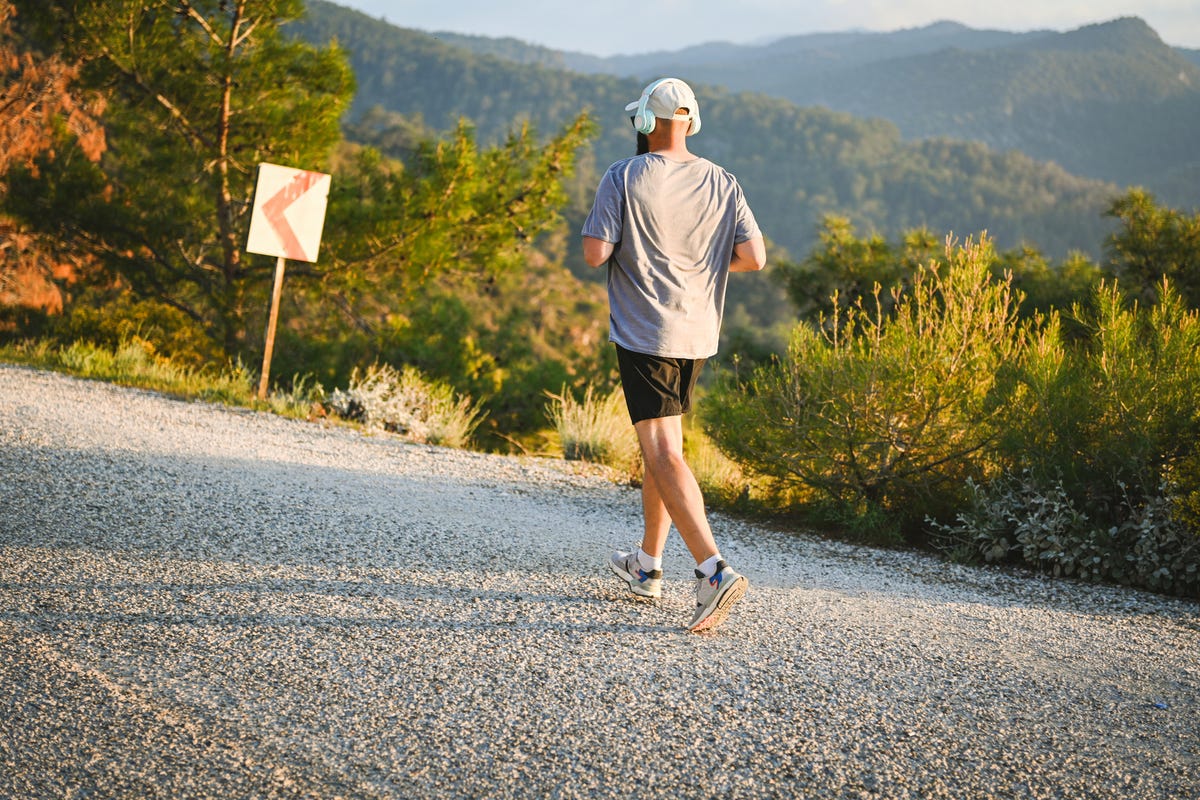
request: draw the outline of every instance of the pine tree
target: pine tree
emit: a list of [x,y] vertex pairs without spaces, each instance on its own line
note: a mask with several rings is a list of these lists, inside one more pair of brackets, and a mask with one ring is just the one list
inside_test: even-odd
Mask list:
[[304,12],[303,0],[17,0],[24,34],[44,50],[83,64],[82,85],[108,99],[107,126],[109,149],[97,166],[63,146],[53,157],[41,156],[33,169],[17,169],[10,179],[13,190],[9,206],[30,224],[99,256],[109,271],[138,296],[153,298],[186,314],[230,356],[248,355],[247,329],[260,312],[270,277],[270,263],[242,255],[258,163],[268,161],[312,169],[323,168],[340,137],[339,120],[353,93],[353,77],[342,53],[334,46],[321,49],[286,38],[282,28]]

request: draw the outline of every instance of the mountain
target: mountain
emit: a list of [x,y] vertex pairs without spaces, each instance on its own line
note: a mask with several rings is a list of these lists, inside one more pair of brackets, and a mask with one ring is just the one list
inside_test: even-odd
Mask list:
[[[905,230],[924,225],[937,234],[972,235],[986,229],[1002,249],[1030,243],[1056,258],[1076,249],[1097,255],[1109,225],[1101,213],[1120,189],[1113,184],[1081,178],[1017,152],[996,151],[981,144],[943,140],[905,142],[896,126],[880,119],[861,119],[819,107],[803,107],[780,99],[694,83],[702,102],[704,132],[691,143],[694,151],[726,166],[738,176],[768,238],[799,258],[812,249],[822,216],[833,213],[848,217],[861,232],[895,236]],[[475,124],[481,141],[495,141],[524,121],[549,134],[586,109],[602,128],[591,152],[582,155],[581,202],[587,202],[601,168],[634,152],[634,136],[622,107],[640,94],[642,80],[547,67],[535,60],[516,61],[491,53],[478,53],[443,38],[395,26],[323,0],[310,0],[308,18],[294,26],[294,35],[321,44],[335,38],[348,54],[360,85],[350,117],[355,118],[377,106],[442,131],[464,116]],[[578,223],[576,207],[569,222]]]
[[[648,78],[677,73],[695,81],[779,97],[802,106],[819,106],[863,117],[882,117],[896,124],[906,139],[947,138],[982,142],[994,148],[1019,150],[1037,159],[1056,162],[1072,173],[1126,185],[1144,185],[1170,205],[1200,206],[1200,58],[1200,51],[1172,49],[1141,19],[1129,17],[1064,33],[1041,31],[1021,33],[975,30],[950,21],[891,33],[818,34],[788,37],[760,46],[717,43],[671,52],[600,59],[549,50],[543,61],[533,50],[525,53],[532,61],[589,72]],[[473,50],[480,42],[448,39]]]

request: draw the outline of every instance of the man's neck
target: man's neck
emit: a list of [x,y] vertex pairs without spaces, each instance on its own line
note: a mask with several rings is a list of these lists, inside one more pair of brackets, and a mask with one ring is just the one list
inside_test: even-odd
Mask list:
[[689,152],[686,142],[686,128],[677,123],[672,124],[664,120],[659,120],[659,126],[648,135],[649,152],[656,154],[673,161],[683,162],[693,160],[697,157]]
[[667,149],[652,150],[649,152],[674,162],[688,162],[696,159],[697,157],[685,148],[665,148]]

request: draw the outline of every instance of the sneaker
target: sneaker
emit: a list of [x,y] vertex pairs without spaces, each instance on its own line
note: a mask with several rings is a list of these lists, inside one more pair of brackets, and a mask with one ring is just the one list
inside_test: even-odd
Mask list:
[[609,565],[612,571],[628,583],[631,592],[638,596],[652,598],[660,598],[662,591],[662,569],[646,570],[640,566],[636,550],[630,553],[616,552],[610,558]]
[[696,570],[697,581],[695,614],[688,628],[691,632],[698,632],[716,627],[727,618],[733,605],[744,596],[748,587],[748,580],[726,565],[725,561],[719,561],[713,578],[706,578],[700,571]]

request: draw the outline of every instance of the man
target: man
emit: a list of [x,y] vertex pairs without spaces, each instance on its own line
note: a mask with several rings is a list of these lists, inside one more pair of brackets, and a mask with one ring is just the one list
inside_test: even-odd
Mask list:
[[745,593],[749,582],[723,561],[713,538],[698,485],[683,456],[682,414],[689,410],[694,387],[704,361],[716,353],[729,272],[758,271],[766,265],[764,240],[735,178],[720,166],[689,153],[685,137],[698,133],[702,124],[695,95],[685,82],[670,77],[649,84],[639,100],[627,106],[637,130],[647,136],[650,152],[614,163],[600,182],[595,201],[582,230],[584,258],[591,267],[608,264],[611,340],[616,345],[622,385],[643,456],[645,471],[642,493],[644,533],[640,547],[630,553],[616,552],[609,565],[637,596],[661,597],[663,547],[672,521],[697,564],[696,610],[688,629],[699,632],[720,624]]

